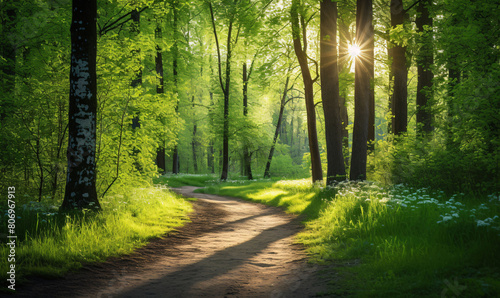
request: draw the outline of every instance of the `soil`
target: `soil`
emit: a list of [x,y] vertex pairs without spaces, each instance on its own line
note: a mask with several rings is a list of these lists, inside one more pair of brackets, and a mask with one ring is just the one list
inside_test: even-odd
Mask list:
[[270,207],[233,198],[192,192],[197,188],[185,186],[173,190],[187,197],[199,199],[193,203],[194,211],[190,216],[191,222],[161,238],[152,240],[149,244],[129,255],[110,259],[103,263],[86,265],[76,272],[69,273],[62,279],[49,280],[40,278],[32,279],[22,287],[18,288],[16,296],[25,297],[314,297],[319,293],[327,291],[325,283],[318,275],[319,266],[308,264],[303,246],[294,243],[293,236],[301,230],[300,218],[286,214],[278,208]]

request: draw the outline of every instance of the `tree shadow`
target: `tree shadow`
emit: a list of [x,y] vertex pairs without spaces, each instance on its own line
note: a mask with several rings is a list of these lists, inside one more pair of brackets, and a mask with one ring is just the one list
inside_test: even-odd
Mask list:
[[[145,284],[134,288],[120,294],[121,297],[137,297],[145,295],[159,295],[163,293],[170,297],[189,297],[190,291],[198,284],[202,282],[213,280],[220,276],[224,275],[241,266],[249,263],[255,266],[264,267],[270,267],[275,265],[261,262],[250,263],[250,260],[275,242],[293,235],[300,229],[295,219],[278,226],[270,227],[251,239],[243,243],[218,251],[210,256],[192,264],[182,267],[177,270]],[[255,218],[263,215],[250,217]],[[236,224],[233,222],[230,226]],[[226,289],[219,289],[223,291]]]

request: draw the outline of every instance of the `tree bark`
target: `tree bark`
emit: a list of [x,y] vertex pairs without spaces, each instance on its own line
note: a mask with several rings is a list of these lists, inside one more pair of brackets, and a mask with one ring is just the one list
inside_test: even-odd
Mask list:
[[314,102],[313,84],[315,80],[312,79],[308,65],[308,58],[305,51],[307,48],[307,37],[305,36],[306,30],[304,22],[302,25],[303,37],[304,43],[303,48],[300,39],[300,32],[298,6],[299,5],[298,0],[292,0],[291,17],[294,50],[300,66],[304,85],[304,90],[306,106],[307,121],[310,156],[311,156],[312,176],[312,181],[314,182],[323,180],[323,176],[320,156],[318,143]]
[[352,153],[350,175],[350,180],[362,180],[366,179],[367,143],[368,139],[370,88],[370,80],[371,75],[369,70],[370,64],[373,64],[374,58],[365,47],[370,44],[370,40],[373,39],[373,28],[372,21],[373,17],[372,0],[357,0],[356,25],[356,40],[361,49],[361,55],[357,56],[355,62],[355,115],[353,133],[353,138]]
[[71,59],[70,82],[69,115],[67,161],[68,159],[67,180],[64,199],[61,208],[63,210],[82,209],[86,208],[96,210],[100,208],[96,190],[96,170],[95,166],[96,138],[97,91],[96,76],[96,64],[97,42],[96,28],[97,8],[96,0],[73,0],[71,34]]
[[432,4],[432,0],[421,0],[418,5],[417,12],[416,24],[418,32],[422,34],[420,38],[420,49],[417,57],[418,79],[416,100],[417,104],[417,116],[416,114],[417,130],[420,135],[431,132],[433,129],[432,125],[433,117],[431,110],[432,90],[433,83],[432,83],[434,75],[430,68],[433,64],[433,38],[432,31],[433,21],[429,13],[429,9]]
[[339,93],[339,78],[337,60],[337,3],[330,0],[323,0],[320,5],[320,36],[320,63],[321,91],[325,122],[325,128],[327,152],[327,185],[333,184],[335,181],[345,179],[345,168],[343,156],[342,141],[342,126]]
[[[408,72],[406,64],[406,47],[393,42],[392,55],[392,72],[394,77],[394,81],[392,103],[392,110],[394,115],[393,122],[393,128],[392,130],[395,135],[399,135],[407,131],[407,80]],[[391,26],[394,28],[399,25],[403,25],[405,20],[405,15],[406,13],[403,7],[403,0],[391,0]]]

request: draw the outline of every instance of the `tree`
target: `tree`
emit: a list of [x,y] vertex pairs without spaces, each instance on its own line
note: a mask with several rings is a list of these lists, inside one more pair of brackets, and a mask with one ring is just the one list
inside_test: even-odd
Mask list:
[[[155,59],[156,73],[158,77],[158,81],[156,90],[157,94],[164,94],[164,74],[162,54],[162,49],[158,43],[156,46],[156,55]],[[166,169],[165,158],[165,141],[162,135],[160,135],[161,143],[157,151],[157,165],[161,172],[165,173]],[[161,41],[162,37],[162,31],[160,26],[158,25],[156,29],[155,34],[156,39]]]
[[417,114],[416,118],[417,124],[417,129],[421,134],[431,132],[433,128],[432,123],[431,103],[432,97],[432,81],[434,76],[432,70],[430,69],[433,64],[433,36],[432,31],[433,21],[429,13],[429,9],[432,5],[432,1],[428,0],[421,0],[418,5],[417,10],[416,26],[420,36],[420,47],[417,58],[418,76],[418,82],[416,99],[417,105]]
[[[172,0],[172,5],[171,5],[173,16],[173,35],[172,56],[173,54],[172,60],[174,88],[174,94],[178,97],[178,59],[179,53],[177,36],[178,34],[178,9],[179,9],[177,0]],[[176,144],[173,150],[172,161],[173,165],[172,166],[172,170],[173,174],[179,174],[179,163],[178,144]],[[178,101],[175,107],[178,113]]]
[[96,169],[95,165],[96,143],[97,86],[96,77],[97,38],[96,29],[97,5],[96,0],[73,0],[71,32],[71,50],[70,89],[69,112],[68,143],[67,156],[68,162],[66,187],[64,199],[61,209],[66,210],[87,208],[92,209],[101,209],[97,196],[96,187]]
[[275,133],[273,138],[273,142],[269,153],[266,165],[264,174],[263,178],[270,178],[270,168],[276,144],[281,128],[281,124],[282,122],[284,109],[287,102],[286,100],[287,96],[287,92],[289,91],[288,87],[290,76],[288,73],[286,80],[284,88],[282,98],[281,96],[280,109],[278,119],[276,126]]
[[[220,86],[223,93],[224,99],[223,126],[223,140],[222,163],[222,167],[221,180],[227,180],[229,169],[229,101],[230,93],[231,71],[232,45],[233,47],[232,36],[233,27],[235,20],[235,15],[230,13],[228,17],[228,28],[226,50],[226,59],[225,82],[223,82],[222,70],[221,53],[215,22],[215,18],[212,3],[209,1],[209,6],[211,17],[213,31],[217,49],[218,65],[218,74]],[[237,0],[234,0],[234,5],[237,5]],[[235,43],[237,42],[237,37]]]
[[374,58],[371,53],[374,53],[369,49],[373,35],[373,28],[372,21],[373,17],[372,0],[357,0],[356,23],[356,41],[361,51],[360,55],[355,58],[355,108],[352,153],[350,175],[350,180],[366,180],[367,143],[368,138],[370,88],[370,79],[371,81],[370,65],[374,63]]
[[[243,77],[243,114],[246,118],[248,115],[248,84],[253,67],[253,63],[252,65],[249,73],[247,73],[247,65],[245,61],[243,64],[243,71],[242,69]],[[243,160],[244,168],[244,175],[246,175],[250,181],[253,179],[251,167],[251,154],[249,153],[248,146],[247,144],[244,144]]]
[[[319,181],[323,181],[323,176],[317,136],[316,120],[314,98],[313,84],[318,78],[312,79],[308,64],[307,47],[308,45],[306,32],[307,32],[305,17],[299,13],[300,8],[299,0],[292,0],[291,15],[292,33],[294,49],[296,55],[300,66],[303,80],[307,115],[307,122],[309,141],[309,147],[311,159],[312,175],[313,182]],[[302,31],[302,43],[301,40],[301,29]]]
[[327,152],[327,184],[331,184],[336,180],[346,175],[342,149],[342,131],[341,110],[339,98],[339,78],[337,62],[337,3],[330,0],[323,0],[320,7],[321,11],[320,22],[321,37],[320,42],[320,70],[322,99],[325,121],[325,128]]
[[[392,54],[392,73],[394,80],[392,100],[393,126],[392,131],[395,135],[399,135],[407,131],[407,82],[408,72],[406,62],[406,48],[403,41],[399,41],[391,40],[393,46],[390,53]],[[404,9],[402,0],[391,0],[391,6],[390,10],[391,14],[391,27],[395,30],[398,26],[402,27],[404,25],[406,10]]]

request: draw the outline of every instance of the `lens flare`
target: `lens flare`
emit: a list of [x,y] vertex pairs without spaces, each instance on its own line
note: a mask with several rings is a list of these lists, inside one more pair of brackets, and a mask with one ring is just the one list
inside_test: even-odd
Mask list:
[[353,58],[355,58],[361,54],[361,51],[358,45],[356,44],[351,44],[348,49],[349,55]]

